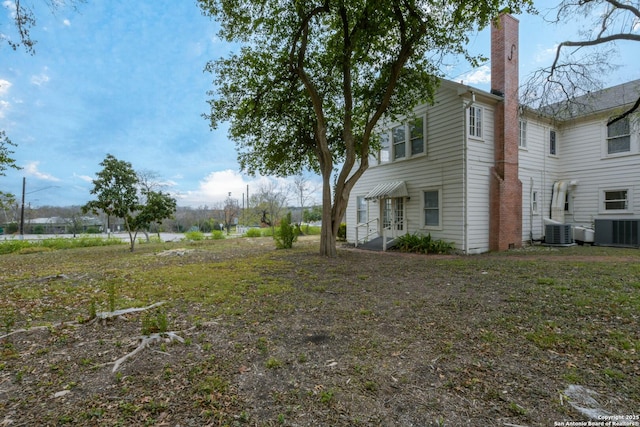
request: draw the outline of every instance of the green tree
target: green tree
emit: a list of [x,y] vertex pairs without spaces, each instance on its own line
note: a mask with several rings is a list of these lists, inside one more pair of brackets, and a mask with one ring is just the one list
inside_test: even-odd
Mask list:
[[274,233],[274,239],[276,242],[276,247],[279,249],[290,249],[293,247],[293,243],[296,242],[298,235],[298,229],[290,223],[292,217],[291,212],[288,212],[282,219],[279,226]]
[[320,254],[327,256],[337,256],[336,238],[352,188],[367,168],[370,150],[378,145],[374,130],[381,118],[408,115],[419,102],[432,101],[438,85],[442,60],[447,54],[463,55],[476,66],[482,58],[472,57],[465,49],[470,31],[487,25],[506,8],[516,13],[532,0],[461,0],[457,1],[413,0],[220,0],[199,0],[200,8],[219,22],[221,39],[244,44],[239,52],[208,64],[207,69],[214,74],[215,91],[211,92],[209,121],[212,127],[230,120],[230,137],[236,142],[241,168],[251,174],[290,176],[309,168],[322,176],[322,201],[323,209]]
[[[0,31],[3,35],[2,40],[6,42],[15,51],[22,45],[28,53],[34,54],[36,41],[31,38],[30,29],[36,25],[36,19],[33,5],[28,2],[18,0],[14,1],[5,2],[5,7],[9,9],[9,14],[13,22],[13,28],[8,30],[2,31],[0,26]],[[66,7],[70,7],[76,10],[78,3],[84,3],[85,0],[45,0],[40,3],[45,4],[53,13],[57,10]]]
[[[160,223],[163,219],[168,218],[176,211],[176,201],[167,194],[146,189],[139,191],[140,185],[139,177],[132,167],[131,163],[117,159],[109,153],[100,165],[104,167],[97,175],[97,179],[93,180],[94,187],[90,193],[96,195],[97,199],[89,202],[81,208],[84,213],[91,211],[95,214],[101,211],[110,216],[122,219],[130,239],[130,250],[134,251],[135,239],[139,230],[147,228],[154,222]],[[140,201],[144,197],[144,203]]]
[[[15,164],[15,160],[10,156],[14,153],[10,148],[16,146],[8,137],[4,131],[0,129],[0,176],[6,176],[6,170],[10,168],[18,170],[21,168]],[[5,192],[0,191],[0,209],[6,214],[6,210],[10,209],[15,202],[15,195]]]

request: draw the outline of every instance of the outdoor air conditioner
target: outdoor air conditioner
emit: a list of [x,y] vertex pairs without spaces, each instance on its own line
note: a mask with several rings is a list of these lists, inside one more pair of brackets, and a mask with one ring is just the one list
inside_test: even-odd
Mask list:
[[570,224],[547,224],[545,227],[545,244],[562,245],[567,245],[573,243],[572,227]]
[[597,245],[608,246],[640,247],[640,219],[595,219],[595,239],[594,243]]

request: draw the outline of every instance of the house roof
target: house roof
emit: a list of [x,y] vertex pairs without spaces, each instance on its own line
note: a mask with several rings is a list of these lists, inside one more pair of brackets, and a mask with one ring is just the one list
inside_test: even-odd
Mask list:
[[408,193],[405,181],[397,181],[395,182],[391,182],[380,184],[376,186],[365,196],[365,200],[374,200],[386,198],[408,197]]
[[553,117],[560,120],[567,120],[573,118],[606,112],[621,107],[630,106],[636,102],[640,96],[640,78],[629,82],[597,91],[588,93],[574,98],[568,101],[564,101],[541,108],[537,111],[544,115]]

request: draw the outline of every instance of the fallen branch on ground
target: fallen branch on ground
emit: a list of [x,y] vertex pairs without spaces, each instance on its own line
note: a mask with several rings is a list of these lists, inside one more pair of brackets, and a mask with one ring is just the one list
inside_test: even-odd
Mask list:
[[165,300],[145,307],[132,308],[116,310],[111,312],[100,312],[96,313],[95,319],[102,320],[106,320],[118,317],[127,314],[137,312],[144,311],[160,306],[166,303]]
[[122,357],[114,362],[114,366],[111,372],[116,372],[122,363],[142,350],[151,344],[158,342],[164,339],[168,339],[170,342],[174,340],[184,343],[184,339],[176,334],[175,332],[166,332],[162,333],[155,333],[148,336],[144,336],[138,337],[140,344],[131,352]]

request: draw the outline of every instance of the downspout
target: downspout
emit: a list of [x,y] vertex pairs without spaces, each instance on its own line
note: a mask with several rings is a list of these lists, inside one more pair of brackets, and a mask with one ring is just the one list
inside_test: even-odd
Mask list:
[[475,102],[475,92],[471,91],[471,100],[467,103],[465,105],[463,112],[464,117],[463,122],[463,176],[463,184],[464,188],[463,195],[463,202],[462,206],[463,212],[463,246],[465,254],[469,254],[468,241],[468,211],[467,207],[468,197],[468,185],[467,181],[468,171],[468,137],[467,126],[468,116],[467,111]]
[[529,200],[530,214],[529,226],[530,230],[529,235],[530,245],[533,246],[533,214],[534,216],[533,207],[533,193],[534,181],[533,177],[530,177],[530,196]]

